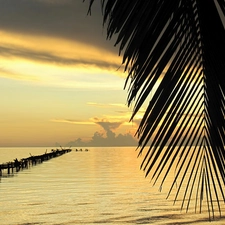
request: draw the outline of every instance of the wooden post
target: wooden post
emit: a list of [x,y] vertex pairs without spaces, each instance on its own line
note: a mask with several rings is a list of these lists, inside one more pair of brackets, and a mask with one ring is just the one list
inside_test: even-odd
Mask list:
[[8,174],[10,174],[10,163],[7,164],[8,168]]
[[14,172],[14,165],[15,164],[11,163],[12,175]]

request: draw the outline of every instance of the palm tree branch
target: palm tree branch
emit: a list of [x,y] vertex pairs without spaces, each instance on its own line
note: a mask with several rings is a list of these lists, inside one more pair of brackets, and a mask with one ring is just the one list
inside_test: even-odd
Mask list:
[[[225,89],[225,25],[220,18],[225,18],[225,0],[176,0],[172,1],[154,0],[145,1],[137,0],[102,0],[103,23],[107,25],[107,38],[117,35],[115,45],[119,45],[119,54],[123,54],[123,63],[128,74],[125,86],[128,90],[128,106],[135,102],[131,119],[133,120],[143,105],[148,105],[136,133],[139,139],[139,155],[145,153],[141,167],[147,175],[151,174],[151,178],[155,183],[161,179],[161,187],[171,170],[175,168],[176,174],[168,194],[169,195],[177,182],[179,183],[175,202],[184,185],[182,208],[187,199],[186,211],[188,209],[195,191],[195,211],[198,205],[201,213],[203,204],[203,196],[206,195],[206,201],[210,217],[214,217],[215,208],[213,203],[215,198],[221,215],[219,198],[224,200],[225,178]],[[90,0],[90,10],[94,0]],[[150,146],[146,151],[146,145]]]

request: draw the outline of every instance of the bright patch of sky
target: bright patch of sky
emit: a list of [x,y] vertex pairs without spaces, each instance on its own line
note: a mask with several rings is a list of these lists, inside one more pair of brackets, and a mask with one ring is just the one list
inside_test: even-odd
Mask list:
[[[0,12],[0,88],[1,102],[0,123],[3,131],[0,142],[0,146],[52,146],[59,142],[62,146],[70,143],[77,144],[76,140],[82,140],[79,144],[85,144],[101,145],[101,140],[104,145],[132,145],[136,142],[134,136],[141,113],[133,123],[129,123],[132,111],[126,106],[127,91],[123,89],[126,76],[121,65],[121,59],[118,55],[118,49],[113,46],[113,41],[106,41],[106,36],[102,24],[102,17],[99,4],[94,5],[91,16],[87,16],[88,2],[65,0],[67,1],[14,0],[10,1],[0,0],[1,7]],[[98,142],[93,141],[97,136]]]

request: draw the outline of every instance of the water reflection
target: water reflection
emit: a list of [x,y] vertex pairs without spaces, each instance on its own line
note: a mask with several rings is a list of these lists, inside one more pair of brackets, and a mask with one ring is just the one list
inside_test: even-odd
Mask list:
[[[70,153],[43,163],[28,170],[24,170],[19,173],[12,179],[2,179],[0,186],[1,193],[5,193],[0,195],[1,208],[0,212],[1,224],[7,225],[38,224],[147,224],[205,224],[208,219],[207,210],[201,214],[195,214],[193,208],[187,213],[184,211],[180,212],[180,206],[179,202],[174,206],[172,197],[168,200],[165,199],[167,186],[160,193],[157,186],[153,187],[150,183],[148,178],[144,179],[144,174],[139,169],[141,159],[137,159],[137,152],[130,148],[94,148],[87,152],[74,151]],[[216,219],[212,224],[225,224],[225,217],[220,220]],[[33,149],[32,153],[36,154]],[[11,158],[15,158],[14,154]]]

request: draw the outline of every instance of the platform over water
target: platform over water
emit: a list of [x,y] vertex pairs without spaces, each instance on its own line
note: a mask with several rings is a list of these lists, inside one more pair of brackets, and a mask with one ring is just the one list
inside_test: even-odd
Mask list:
[[14,171],[18,172],[22,169],[29,168],[29,167],[43,162],[62,155],[64,154],[72,151],[73,150],[69,148],[67,149],[55,149],[57,150],[52,149],[50,153],[45,152],[45,153],[41,155],[31,156],[27,158],[23,158],[19,160],[16,157],[13,162],[9,162],[1,164],[0,165],[0,176],[2,176],[4,170],[7,170],[7,174],[14,173]]

